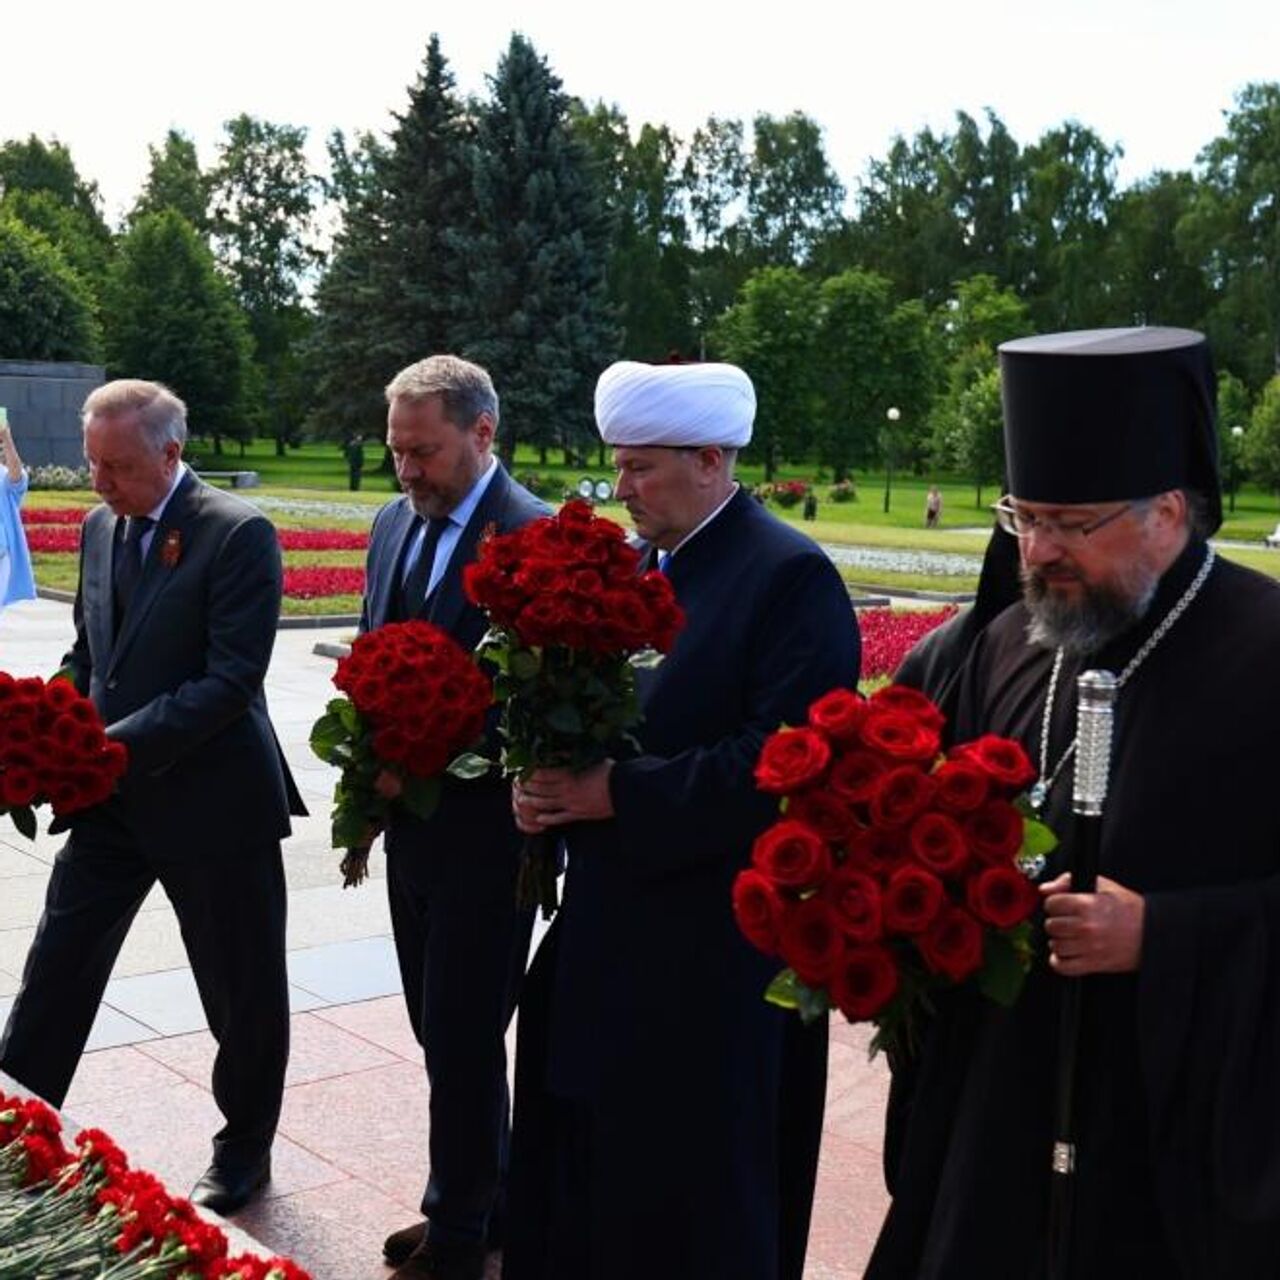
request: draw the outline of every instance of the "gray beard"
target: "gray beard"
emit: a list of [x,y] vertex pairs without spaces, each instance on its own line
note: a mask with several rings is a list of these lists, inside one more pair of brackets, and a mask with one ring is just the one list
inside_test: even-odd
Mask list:
[[1027,626],[1027,638],[1033,644],[1051,649],[1063,648],[1070,655],[1093,654],[1138,623],[1148,612],[1159,582],[1159,575],[1141,566],[1132,565],[1117,584],[1084,586],[1079,601],[1072,601],[1055,594],[1033,570],[1022,569],[1023,597],[1031,618]]

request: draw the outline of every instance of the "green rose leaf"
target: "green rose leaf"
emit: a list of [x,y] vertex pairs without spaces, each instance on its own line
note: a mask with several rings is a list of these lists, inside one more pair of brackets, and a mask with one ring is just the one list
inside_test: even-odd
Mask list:
[[431,778],[410,778],[405,780],[399,801],[412,815],[424,820],[431,817],[438,804],[442,784],[437,776]]
[[1007,1007],[1015,1003],[1025,981],[1025,971],[1016,943],[1008,937],[999,933],[991,933],[987,939],[983,966],[978,976],[978,984],[982,993],[994,1002]]
[[469,780],[481,777],[488,773],[494,766],[494,762],[483,756],[476,753],[468,752],[455,757],[447,767],[447,774],[465,780]]
[[30,806],[20,806],[12,808],[9,812],[15,826],[21,834],[30,840],[34,840],[37,834],[37,821],[34,809]]
[[1020,859],[1027,859],[1045,857],[1057,847],[1058,839],[1049,827],[1035,819],[1024,820],[1023,844],[1019,855]]
[[546,717],[546,722],[549,727],[559,733],[571,735],[581,734],[583,730],[582,718],[577,708],[571,703],[562,702],[557,704],[550,709]]

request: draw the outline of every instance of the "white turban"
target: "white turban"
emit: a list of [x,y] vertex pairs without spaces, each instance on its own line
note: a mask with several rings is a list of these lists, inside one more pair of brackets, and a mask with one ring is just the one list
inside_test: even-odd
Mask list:
[[750,441],[756,405],[754,389],[748,376],[736,366],[720,363],[654,365],[625,361],[612,364],[599,378],[595,394],[595,416],[602,439],[610,446],[719,447],[740,449]]

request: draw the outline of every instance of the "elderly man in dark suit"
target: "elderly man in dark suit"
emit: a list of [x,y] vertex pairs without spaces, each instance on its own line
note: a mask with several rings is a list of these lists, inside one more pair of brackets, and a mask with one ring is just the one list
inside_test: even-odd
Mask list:
[[569,854],[563,907],[531,970],[521,1011],[509,1245],[503,1271],[513,1280],[729,1280],[799,1280],[803,1266],[822,1117],[827,1045],[825,1025],[809,1028],[763,999],[776,965],[750,947],[733,923],[730,886],[777,809],[776,800],[755,790],[752,771],[762,743],[782,723],[800,724],[817,696],[857,681],[860,637],[847,592],[832,562],[813,542],[754,503],[733,477],[737,450],[749,442],[756,399],[747,375],[730,365],[647,366],[624,361],[603,373],[596,392],[596,421],[618,467],[617,492],[658,568],[669,576],[687,621],[671,652],[642,685],[638,752],[578,773],[540,769],[514,789],[519,820],[526,831],[564,830]]
[[121,944],[140,905],[158,879],[175,910],[210,1028],[218,1042],[212,1090],[227,1123],[214,1138],[213,1161],[191,1195],[195,1202],[225,1213],[243,1206],[267,1180],[288,1052],[288,1005],[285,960],[286,894],[280,847],[292,813],[304,813],[269,721],[263,688],[278,621],[282,572],[275,529],[254,507],[202,483],[182,462],[187,413],[181,401],[160,384],[128,380],[109,383],[90,394],[83,411],[84,447],[94,487],[104,501],[84,521],[73,649],[66,659],[78,688],[93,699],[114,738],[130,749],[129,769],[115,797],[72,818],[70,836],[54,862],[44,911],[0,1047],[0,1068],[56,1105],[63,1102]]
[[[394,1232],[383,1247],[400,1280],[476,1280],[483,1273],[486,1244],[498,1242],[509,1123],[504,1037],[523,973],[533,917],[515,907],[515,884],[520,845],[505,784],[496,778],[460,783],[447,779],[440,807],[427,823],[398,811],[386,833],[389,895],[395,939],[409,1016],[424,1051],[430,1087],[430,1174],[421,1207],[427,1220]],[[508,532],[548,512],[544,504],[511,479],[492,451],[499,413],[498,399],[486,370],[452,355],[434,355],[401,371],[386,389],[389,405],[387,438],[404,496],[383,507],[373,525],[361,629],[419,618],[443,628],[467,649],[473,648],[487,629],[483,614],[463,595],[462,574],[486,531]]]

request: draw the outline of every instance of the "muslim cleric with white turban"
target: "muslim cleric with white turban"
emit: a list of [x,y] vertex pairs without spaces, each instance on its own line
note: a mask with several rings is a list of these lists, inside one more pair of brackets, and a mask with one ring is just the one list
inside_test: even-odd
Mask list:
[[623,360],[608,367],[598,380],[595,396],[595,416],[603,442],[616,447],[649,447],[692,448],[711,446],[737,450],[750,442],[756,406],[755,392],[749,377],[738,367],[724,363],[652,365]]

